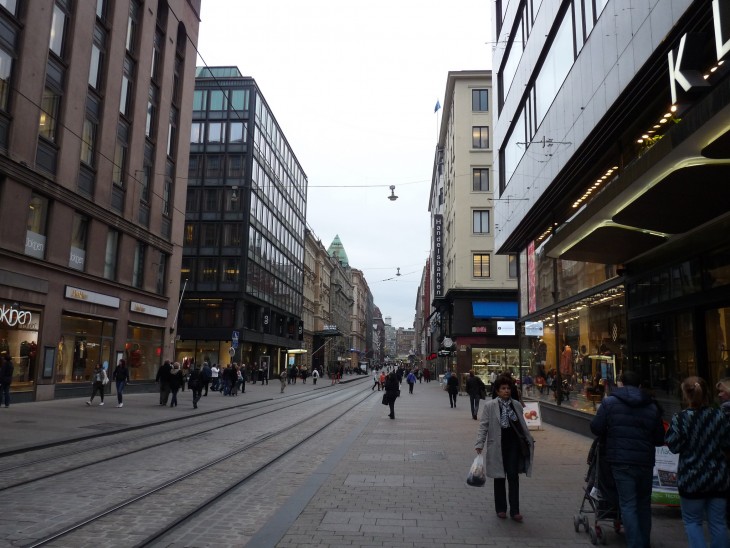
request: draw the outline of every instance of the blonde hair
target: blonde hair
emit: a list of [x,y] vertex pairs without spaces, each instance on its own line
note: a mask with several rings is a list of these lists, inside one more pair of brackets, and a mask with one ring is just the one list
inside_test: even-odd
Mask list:
[[716,386],[717,391],[718,390],[722,390],[723,391],[730,396],[730,377],[727,377],[720,379]]
[[709,405],[709,392],[707,384],[705,380],[696,376],[691,376],[683,381],[681,387],[684,399],[688,406],[692,408],[698,408]]

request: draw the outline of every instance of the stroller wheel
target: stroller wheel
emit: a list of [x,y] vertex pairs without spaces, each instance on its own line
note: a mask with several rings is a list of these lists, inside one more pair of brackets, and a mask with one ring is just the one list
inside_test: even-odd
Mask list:
[[596,531],[593,527],[589,527],[589,532],[590,540],[592,545],[597,545],[598,543],[598,537]]
[[605,534],[602,529],[599,525],[595,525],[595,531],[597,539],[597,543],[598,542],[602,544],[607,544],[607,540]]
[[579,515],[574,515],[574,528],[576,533],[579,532],[580,527],[582,523],[582,520],[581,520]]
[[615,532],[618,533],[620,533],[622,528],[621,521],[617,519],[616,518],[613,522]]
[[584,515],[583,518],[583,524],[584,530],[587,534],[589,531],[589,520],[587,515]]

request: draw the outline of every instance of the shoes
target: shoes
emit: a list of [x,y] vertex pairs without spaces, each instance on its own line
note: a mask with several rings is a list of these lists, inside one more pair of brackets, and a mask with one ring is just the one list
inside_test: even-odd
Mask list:
[[86,404],[88,406],[90,406],[91,405],[91,401],[87,401]]
[[197,404],[194,404],[194,409],[197,409]]
[[173,407],[175,405],[172,403],[171,402],[170,407]]
[[389,415],[390,420],[391,419],[394,419],[395,418],[394,415]]
[[506,512],[498,512],[497,515],[500,519],[506,519],[507,515]]
[[523,516],[520,514],[516,514],[510,517],[517,522],[522,522],[523,520]]
[[124,407],[123,406],[123,403],[119,403],[117,407],[120,408]]
[[473,419],[476,420],[477,420],[477,415],[475,414],[473,414]]
[[103,400],[102,402],[99,403],[99,406],[103,406],[104,404]]

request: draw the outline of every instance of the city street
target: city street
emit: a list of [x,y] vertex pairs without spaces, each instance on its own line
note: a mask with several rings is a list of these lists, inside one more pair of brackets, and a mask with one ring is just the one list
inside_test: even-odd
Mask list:
[[[211,393],[195,412],[185,392],[179,409],[160,408],[155,394],[128,395],[123,410],[111,405],[89,408],[79,399],[13,405],[0,414],[6,436],[0,443],[0,454],[31,444],[55,442],[97,432],[107,433],[173,419],[183,419],[166,427],[181,434],[203,414],[223,410],[259,414],[254,428],[242,423],[239,440],[259,439],[282,425],[292,423],[291,438],[313,418],[306,409],[320,416],[326,411],[314,401],[266,415],[262,406],[285,404],[317,394],[333,400],[337,389],[353,402],[365,396],[366,402],[329,423],[324,432],[273,463],[267,470],[240,488],[231,488],[224,500],[175,526],[171,533],[150,544],[157,546],[413,546],[590,546],[589,536],[584,531],[574,532],[573,517],[580,507],[590,439],[547,425],[532,433],[536,440],[536,459],[532,478],[521,477],[521,510],[526,520],[521,524],[495,517],[491,481],[481,488],[467,486],[465,478],[474,455],[473,445],[478,423],[470,417],[467,398],[460,397],[456,409],[449,408],[447,395],[436,382],[417,384],[412,396],[405,386],[396,404],[396,420],[387,419],[387,408],[380,404],[382,393],[370,393],[369,378],[351,377],[352,382],[333,388],[325,378],[317,385],[288,385],[281,395],[278,381],[267,386],[249,385],[245,394],[230,398]],[[184,453],[164,445],[157,448],[154,462],[137,457],[138,474],[128,474],[126,485],[113,475],[122,466],[115,461],[102,465],[107,473],[93,480],[94,489],[84,492],[90,504],[102,509],[123,490],[133,493],[148,485],[134,485],[134,478],[151,477],[167,468],[185,467],[188,460],[203,461],[214,458],[223,446],[230,450],[239,442],[212,432],[187,439]],[[27,512],[69,488],[73,472],[40,482],[19,500],[16,487],[5,490],[0,498],[0,528],[3,546],[23,546],[12,533],[24,525],[11,518],[21,506]],[[193,501],[168,500],[165,508],[131,519],[102,519],[96,538],[88,538],[88,546],[130,546],[140,544],[134,528],[161,524],[174,510]],[[655,508],[653,512],[653,547],[683,547],[686,542],[678,509]],[[2,458],[0,465],[6,469],[11,462],[22,462],[69,451],[61,446]],[[65,513],[60,511],[39,519],[49,531]],[[626,546],[622,537],[611,530],[606,533],[608,545]],[[60,537],[48,545],[76,546]],[[12,482],[4,475],[0,489]],[[289,436],[275,443],[283,447]]]

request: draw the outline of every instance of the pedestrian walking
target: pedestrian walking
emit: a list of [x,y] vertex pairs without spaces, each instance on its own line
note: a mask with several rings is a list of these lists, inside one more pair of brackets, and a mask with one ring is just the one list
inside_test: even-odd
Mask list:
[[129,380],[129,371],[126,365],[126,361],[121,357],[112,375],[115,382],[117,395],[118,404],[117,407],[122,409],[123,405],[123,395],[124,389]]
[[431,374],[430,369],[429,370],[428,368],[423,371],[423,375],[427,383],[430,383],[431,378]]
[[[720,401],[720,407],[724,412],[726,417],[730,420],[730,377],[720,379],[715,388],[718,390],[718,397]],[[726,500],[726,521],[729,527],[730,525],[730,491]]]
[[413,391],[416,380],[417,380],[415,375],[413,371],[410,371],[406,377],[406,381],[409,387],[409,394],[413,396]]
[[384,371],[381,371],[379,377],[380,386],[384,391],[385,387],[386,375]]
[[317,384],[317,380],[319,377],[319,373],[317,369],[315,367],[312,371],[312,379],[313,385],[316,385]]
[[495,379],[498,397],[485,403],[475,445],[476,453],[481,454],[486,442],[485,475],[494,479],[494,499],[497,516],[501,519],[506,519],[508,510],[511,518],[518,522],[523,522],[523,517],[520,512],[519,491],[519,474],[523,473],[530,478],[534,453],[534,441],[525,422],[522,404],[517,400],[511,398],[513,380],[510,376],[504,375]]
[[381,390],[380,381],[380,376],[378,372],[374,370],[372,375],[373,379],[373,386],[371,389],[372,392],[377,387],[379,392]]
[[469,396],[472,416],[474,420],[478,420],[478,415],[480,400],[486,399],[486,387],[481,378],[475,375],[474,371],[472,369],[466,381],[466,391]]
[[202,387],[204,391],[203,396],[207,396],[209,387],[212,377],[212,370],[208,362],[209,361],[204,361],[202,369],[201,368]]
[[400,395],[400,384],[398,381],[396,373],[390,372],[385,381],[384,388],[385,392],[384,396],[389,406],[390,413],[388,415],[390,419],[395,419],[394,410],[394,405],[395,401]]
[[287,371],[285,368],[281,370],[280,377],[281,389],[280,393],[283,393],[287,383]]
[[451,408],[455,408],[459,389],[458,375],[453,371],[448,377],[446,382],[446,386],[449,397],[450,404]]
[[188,386],[192,392],[193,400],[193,407],[197,410],[198,404],[202,394],[202,375],[200,370],[197,365],[198,364],[194,364],[189,374],[188,382]]
[[219,378],[220,370],[217,364],[213,364],[211,368],[211,385],[210,389],[215,392],[219,390],[219,383],[220,379]]
[[638,374],[632,371],[624,371],[620,378],[621,386],[617,387],[603,401],[590,425],[591,431],[597,436],[602,436],[606,441],[605,460],[610,466],[619,498],[619,507],[628,548],[648,548],[650,544],[651,522],[651,497],[656,446],[664,446],[664,429],[660,409],[648,393],[641,389]]
[[4,405],[7,409],[10,404],[10,387],[12,383],[14,368],[11,357],[6,353],[2,358],[2,362],[0,365],[0,405]]
[[170,377],[170,388],[172,397],[171,400],[170,407],[176,407],[178,404],[177,395],[184,381],[182,370],[179,362],[175,362],[172,366]]
[[169,398],[170,390],[170,376],[172,368],[171,364],[169,360],[166,360],[160,367],[156,375],[156,380],[159,384],[160,396],[160,400],[159,404],[162,406],[166,406]]
[[730,544],[726,522],[726,499],[730,484],[727,454],[730,450],[730,423],[722,410],[710,407],[710,393],[706,382],[701,378],[693,376],[684,380],[681,385],[683,400],[687,408],[673,416],[666,434],[666,444],[671,452],[679,455],[677,474],[677,485],[680,497],[681,513],[690,548],[706,547],[702,522],[707,521],[711,539],[710,548],[727,548]]
[[95,396],[98,392],[100,396],[100,401],[99,406],[104,406],[104,387],[108,382],[108,378],[105,371],[99,363],[96,363],[92,378],[92,390],[90,399],[86,403],[87,406],[91,406]]
[[262,384],[268,385],[268,367],[262,369]]

